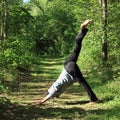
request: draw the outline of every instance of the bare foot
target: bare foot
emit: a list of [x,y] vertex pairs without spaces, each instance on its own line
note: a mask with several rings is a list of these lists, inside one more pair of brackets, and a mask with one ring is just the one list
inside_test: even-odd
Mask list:
[[92,101],[86,104],[91,105],[98,103],[100,101],[99,100],[92,102]]
[[93,21],[91,20],[85,20],[81,25],[82,28],[84,28],[91,22]]

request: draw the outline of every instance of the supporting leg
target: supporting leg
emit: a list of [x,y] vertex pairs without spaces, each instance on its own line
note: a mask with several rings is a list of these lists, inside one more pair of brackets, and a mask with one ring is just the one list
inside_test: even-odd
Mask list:
[[73,62],[71,62],[67,64],[66,68],[69,73],[73,76],[73,78],[79,82],[87,93],[89,98],[91,102],[96,102],[98,99],[94,93],[89,85],[83,76],[77,64]]

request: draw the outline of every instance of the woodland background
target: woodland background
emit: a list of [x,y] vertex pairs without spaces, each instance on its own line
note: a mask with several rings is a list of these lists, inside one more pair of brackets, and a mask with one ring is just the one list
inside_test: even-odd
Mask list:
[[[80,26],[82,22],[87,19],[91,19],[94,21],[88,27],[89,31],[83,42],[83,47],[81,52],[80,59],[77,63],[81,64],[81,67],[85,72],[90,73],[93,69],[98,71],[102,69],[109,77],[111,75],[107,73],[111,70],[113,75],[112,80],[120,80],[120,0],[28,0],[30,1],[25,3],[21,0],[0,0],[0,62],[0,94],[6,93],[13,92],[19,85],[21,81],[25,81],[27,76],[32,70],[32,66],[37,63],[42,62],[43,58],[47,63],[50,58],[57,58],[58,64],[63,59],[70,53],[73,48],[76,36],[80,30]],[[3,96],[2,100],[4,103],[5,99]]]
[[29,69],[31,65],[35,61],[36,57],[41,55],[54,56],[64,56],[68,55],[73,48],[74,43],[76,35],[79,31],[81,23],[87,19],[93,19],[93,23],[89,28],[89,33],[84,42],[85,48],[81,54],[81,60],[85,64],[94,64],[98,66],[104,65],[102,66],[114,67],[116,72],[120,70],[119,66],[120,66],[120,22],[120,0],[83,0],[32,0],[26,3],[21,0],[1,0],[0,5],[0,33],[1,49],[0,54],[1,62],[0,60],[1,66],[1,76],[0,87],[1,91],[5,90],[4,82],[10,79],[9,77],[10,75],[12,80],[15,80],[20,69],[22,70]]

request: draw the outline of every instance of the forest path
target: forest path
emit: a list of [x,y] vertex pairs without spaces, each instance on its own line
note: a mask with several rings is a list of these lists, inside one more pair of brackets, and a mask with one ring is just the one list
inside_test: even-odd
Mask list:
[[98,109],[96,105],[91,106],[93,107],[87,105],[88,101],[87,95],[86,94],[79,85],[80,84],[76,83],[65,91],[60,97],[59,99],[54,98],[45,103],[46,104],[36,106],[32,106],[30,105],[36,101],[36,100],[41,99],[45,96],[45,93],[50,86],[57,78],[62,69],[63,66],[62,66],[64,59],[58,58],[41,58],[40,62],[35,63],[32,67],[31,65],[31,69],[30,73],[26,73],[26,76],[25,76],[23,81],[20,83],[18,91],[12,92],[8,94],[4,94],[3,96],[9,100],[10,100],[10,103],[6,104],[7,102],[6,103],[1,105],[2,114],[0,117],[3,120],[8,120],[6,119],[13,120],[26,120],[55,119],[66,119],[81,118],[81,116],[83,116],[88,112],[94,111]]

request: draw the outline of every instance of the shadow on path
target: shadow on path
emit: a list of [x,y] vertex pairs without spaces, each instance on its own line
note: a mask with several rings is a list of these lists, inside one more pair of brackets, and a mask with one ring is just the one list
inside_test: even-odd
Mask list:
[[85,110],[81,108],[68,108],[70,109],[66,108],[56,107],[55,108],[43,106],[44,105],[40,106],[33,106],[27,105],[25,106],[17,104],[0,104],[0,119],[3,120],[29,120],[46,119],[44,118],[48,119],[57,118],[55,117],[60,116],[61,119],[72,119],[72,118],[76,112],[80,115],[84,115],[85,114]]
[[[108,113],[111,118],[114,113],[117,119],[118,117],[119,119],[120,115],[115,112],[119,110],[120,110],[120,107],[118,106],[115,107],[110,109],[100,109],[96,108],[91,110],[86,110],[82,108],[78,107],[66,108],[62,106],[60,107],[56,107],[52,106],[52,107],[45,105],[37,106],[23,105],[8,103],[0,103],[0,119],[3,120],[30,120],[47,119],[67,119],[71,120],[75,118],[83,118],[89,114],[95,114],[99,117],[100,114],[103,115],[107,112],[107,115]],[[88,101],[78,102],[78,101],[75,103],[65,103],[69,105],[80,104],[84,104]],[[107,102],[111,100],[111,98],[107,99],[107,98],[104,100],[102,100],[102,104],[103,102]],[[113,114],[111,114],[112,112]],[[96,119],[98,119],[97,117]]]

